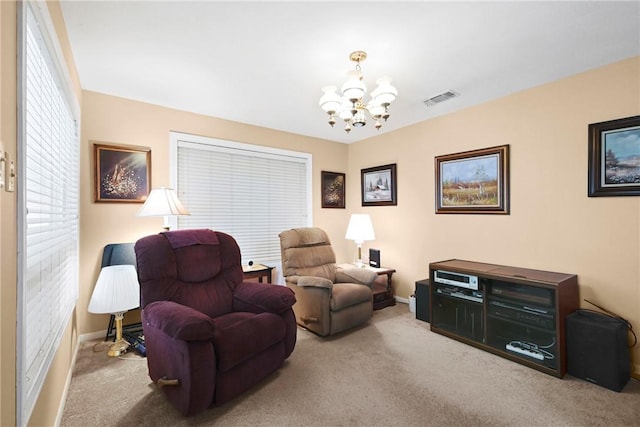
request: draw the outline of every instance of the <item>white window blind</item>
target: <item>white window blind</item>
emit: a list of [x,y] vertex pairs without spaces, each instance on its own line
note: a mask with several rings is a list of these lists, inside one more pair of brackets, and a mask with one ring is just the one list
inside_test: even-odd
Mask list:
[[61,66],[62,61],[45,4],[26,2],[22,5],[19,52],[20,70],[18,172],[18,320],[17,383],[18,387],[17,410],[19,426],[26,424],[35,404],[47,373],[77,301],[78,287],[78,208],[79,186],[79,143],[77,125],[77,107],[69,89],[68,79]]
[[177,158],[177,172],[176,187],[179,197],[192,216],[178,216],[178,228],[208,228],[227,233],[233,236],[241,248],[243,265],[250,261],[274,265],[279,270],[280,253],[279,232],[289,229],[311,225],[311,158],[310,154],[237,143],[183,134],[175,135]]

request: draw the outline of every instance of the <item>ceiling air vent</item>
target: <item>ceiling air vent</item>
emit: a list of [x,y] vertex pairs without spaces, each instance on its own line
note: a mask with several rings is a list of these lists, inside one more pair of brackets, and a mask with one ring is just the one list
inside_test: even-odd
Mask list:
[[427,99],[423,101],[426,106],[432,106],[442,102],[446,101],[455,97],[460,96],[460,94],[452,90],[448,90],[450,91],[447,91]]

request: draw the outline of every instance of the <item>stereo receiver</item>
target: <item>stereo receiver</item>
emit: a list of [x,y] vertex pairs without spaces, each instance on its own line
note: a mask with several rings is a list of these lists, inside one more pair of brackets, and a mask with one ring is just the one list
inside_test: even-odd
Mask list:
[[514,302],[502,301],[491,299],[489,301],[488,314],[491,316],[507,319],[541,328],[553,330],[555,327],[555,310],[538,307],[534,307]]
[[483,301],[483,292],[474,290],[461,289],[457,287],[441,286],[437,286],[434,291],[438,294],[445,295],[450,297],[463,299],[475,302],[482,303]]
[[554,307],[554,292],[549,289],[534,287],[494,280],[490,289],[489,293],[493,296],[499,297],[505,300],[547,307]]
[[461,273],[455,273],[447,271],[441,270],[434,270],[434,281],[440,283],[467,288],[468,289],[478,290],[478,278],[477,276]]

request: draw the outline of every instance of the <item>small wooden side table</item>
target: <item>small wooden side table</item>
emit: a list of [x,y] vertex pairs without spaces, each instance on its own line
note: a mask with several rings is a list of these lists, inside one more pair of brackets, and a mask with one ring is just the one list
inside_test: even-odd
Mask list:
[[394,292],[392,285],[392,276],[396,271],[395,269],[382,267],[381,268],[371,267],[364,267],[375,272],[380,276],[387,275],[386,280],[381,281],[377,280],[374,282],[373,299],[373,307],[375,311],[386,307],[395,305],[396,303]]
[[[374,272],[380,276],[373,284],[373,307],[375,311],[386,307],[395,305],[396,304],[394,292],[392,284],[392,277],[396,270],[391,268],[380,267],[380,268],[368,266],[364,265],[363,269],[367,269]],[[353,264],[338,264],[338,267],[343,268],[357,268],[357,266]],[[386,281],[382,278],[386,275]]]
[[267,266],[263,264],[254,264],[250,266],[243,266],[243,278],[246,279],[254,278],[258,278],[259,283],[263,283],[263,277],[266,277],[267,283],[272,284],[272,271],[274,267]]

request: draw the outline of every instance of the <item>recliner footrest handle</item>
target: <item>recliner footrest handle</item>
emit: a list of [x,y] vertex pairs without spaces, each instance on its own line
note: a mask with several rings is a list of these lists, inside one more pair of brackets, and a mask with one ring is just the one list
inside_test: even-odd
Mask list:
[[302,320],[304,324],[314,323],[318,323],[319,321],[320,320],[316,317],[302,317],[301,320]]
[[169,379],[166,377],[162,377],[156,381],[156,385],[160,388],[164,387],[165,386],[175,386],[179,385],[179,380],[177,379]]

